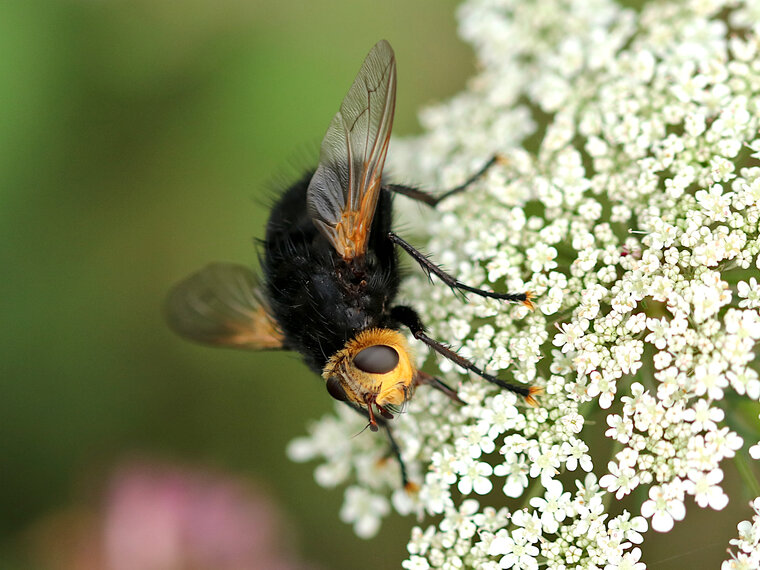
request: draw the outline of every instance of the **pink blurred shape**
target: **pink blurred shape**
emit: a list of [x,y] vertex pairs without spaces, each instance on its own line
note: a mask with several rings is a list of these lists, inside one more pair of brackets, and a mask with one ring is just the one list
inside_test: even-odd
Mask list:
[[[71,509],[52,518],[58,521],[54,528],[66,527],[66,541],[56,532],[56,541],[43,540],[43,547],[51,568],[65,570],[303,570],[311,567],[300,562],[289,550],[289,540],[277,508],[271,500],[242,480],[219,473],[156,462],[141,461],[126,464],[118,469],[111,478],[101,505],[94,513],[82,517],[81,509]],[[78,521],[74,525],[63,521]]]

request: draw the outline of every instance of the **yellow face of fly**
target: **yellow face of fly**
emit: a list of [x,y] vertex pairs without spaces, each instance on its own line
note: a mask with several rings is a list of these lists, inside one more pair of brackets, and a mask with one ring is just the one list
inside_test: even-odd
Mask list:
[[344,348],[332,356],[327,363],[322,374],[327,383],[328,390],[335,398],[344,400],[368,409],[370,413],[370,421],[373,422],[373,404],[384,415],[384,408],[389,405],[396,406],[403,404],[412,394],[416,370],[412,364],[406,339],[397,331],[389,329],[370,329],[362,332],[346,344]]

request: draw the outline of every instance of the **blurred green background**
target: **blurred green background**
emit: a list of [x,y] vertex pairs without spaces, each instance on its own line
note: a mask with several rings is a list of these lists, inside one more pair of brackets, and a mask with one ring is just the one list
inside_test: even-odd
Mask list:
[[2,367],[0,405],[0,559],[2,567],[23,567],[21,554],[28,530],[41,516],[81,500],[113,463],[134,452],[216,467],[257,479],[284,507],[303,557],[327,568],[395,568],[404,555],[410,522],[393,517],[375,541],[361,541],[337,518],[343,491],[320,489],[312,479],[313,464],[295,465],[285,458],[285,444],[332,406],[320,382],[293,356],[214,350],[186,343],[168,331],[161,314],[162,300],[171,284],[213,259],[257,263],[252,239],[262,237],[272,179],[294,177],[293,162],[304,166],[316,158],[319,142],[367,52],[378,39],[387,38],[397,51],[399,83],[395,135],[418,133],[416,114],[422,104],[456,94],[472,71],[472,51],[455,37],[454,0],[353,0],[305,2],[274,0],[2,0],[0,7],[0,250],[2,257]]

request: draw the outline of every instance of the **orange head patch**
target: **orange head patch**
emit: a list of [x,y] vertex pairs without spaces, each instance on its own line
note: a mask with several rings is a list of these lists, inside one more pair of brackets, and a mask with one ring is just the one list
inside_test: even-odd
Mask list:
[[325,378],[328,391],[334,398],[352,403],[368,410],[371,430],[378,430],[374,417],[375,410],[388,419],[394,417],[385,407],[402,405],[411,396],[416,370],[411,361],[408,345],[404,336],[397,331],[390,329],[368,329],[360,333],[329,359],[321,374]]

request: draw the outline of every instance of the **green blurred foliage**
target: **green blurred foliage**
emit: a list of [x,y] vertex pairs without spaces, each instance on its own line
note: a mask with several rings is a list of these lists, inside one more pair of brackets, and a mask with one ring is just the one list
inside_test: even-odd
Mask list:
[[337,518],[343,492],[318,489],[312,478],[313,465],[294,465],[285,458],[284,445],[332,405],[319,381],[292,355],[218,351],[185,343],[168,332],[161,315],[162,300],[171,284],[212,259],[257,263],[252,239],[262,237],[273,180],[286,180],[315,159],[319,141],[371,45],[386,37],[396,49],[400,72],[395,134],[414,134],[419,106],[459,91],[472,71],[472,53],[455,37],[454,0],[302,2],[270,0],[4,0],[0,5],[0,246],[4,271],[0,427],[3,464],[0,491],[0,557],[8,567],[33,522],[51,511],[96,495],[100,476],[125,455],[144,453],[215,466],[260,480],[286,509],[305,557],[327,568],[383,568],[397,566],[405,551],[409,522],[394,518],[375,541],[362,542]]

